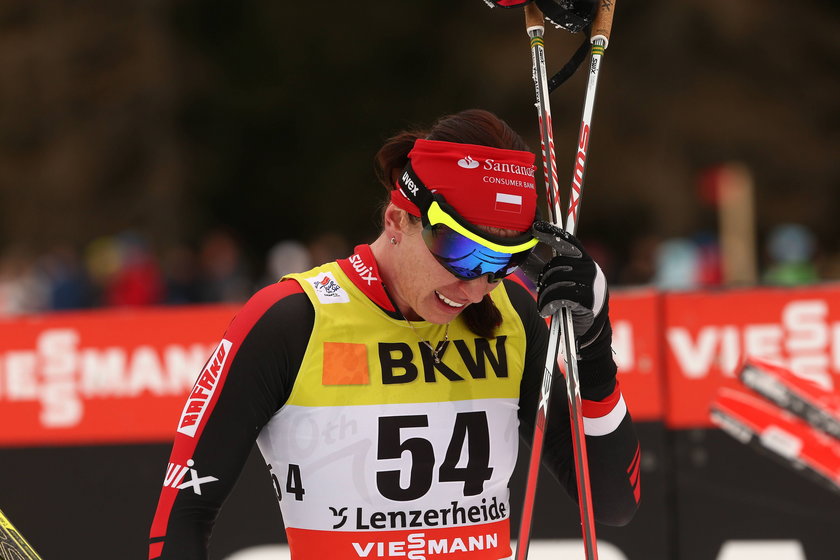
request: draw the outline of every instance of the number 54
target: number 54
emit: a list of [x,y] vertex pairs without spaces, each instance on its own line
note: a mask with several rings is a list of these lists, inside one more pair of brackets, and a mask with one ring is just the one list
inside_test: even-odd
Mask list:
[[[436,460],[432,443],[427,439],[420,437],[401,438],[401,431],[428,427],[428,415],[380,416],[377,460],[398,459],[407,451],[411,457],[411,466],[408,486],[404,488],[400,485],[401,470],[385,470],[376,472],[377,488],[384,497],[397,501],[408,501],[420,498],[428,492],[432,485]],[[438,477],[439,482],[463,482],[463,496],[470,496],[481,494],[484,484],[492,476],[493,468],[489,466],[490,450],[489,432],[486,411],[474,411],[456,414],[452,435],[444,458],[439,468]],[[467,465],[462,467],[457,467],[466,443],[467,449]]]

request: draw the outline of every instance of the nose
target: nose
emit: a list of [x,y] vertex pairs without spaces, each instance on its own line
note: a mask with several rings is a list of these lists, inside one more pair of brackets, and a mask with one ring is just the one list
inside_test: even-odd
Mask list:
[[481,276],[480,278],[469,280],[459,280],[459,287],[463,295],[472,303],[479,303],[487,293],[489,293],[491,286],[486,276]]

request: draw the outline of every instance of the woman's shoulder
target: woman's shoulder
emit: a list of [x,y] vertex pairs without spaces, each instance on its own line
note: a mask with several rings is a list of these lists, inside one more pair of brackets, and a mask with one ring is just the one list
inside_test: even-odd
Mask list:
[[295,280],[285,280],[269,285],[261,289],[252,296],[237,313],[232,322],[232,326],[238,324],[253,325],[269,316],[285,321],[292,319],[303,320],[314,316],[314,309],[302,286]]

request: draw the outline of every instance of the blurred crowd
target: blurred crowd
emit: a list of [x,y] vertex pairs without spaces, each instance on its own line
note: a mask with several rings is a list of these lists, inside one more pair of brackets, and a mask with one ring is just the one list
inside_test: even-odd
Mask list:
[[[43,254],[31,254],[18,247],[8,248],[0,253],[0,317],[21,314],[106,307],[173,305],[228,302],[244,302],[251,294],[288,273],[302,271],[322,263],[349,256],[352,245],[339,234],[327,233],[309,241],[287,240],[278,242],[265,255],[254,259],[231,232],[215,229],[205,234],[195,246],[185,244],[157,247],[139,233],[127,232],[96,239],[81,248],[59,244]],[[661,239],[653,236],[636,239],[626,254],[616,255],[597,242],[586,244],[605,272],[612,286],[651,286],[666,290],[689,290],[719,287],[725,284],[717,238],[711,233],[699,233],[690,237]],[[840,257],[828,258],[820,253],[816,237],[807,227],[799,224],[782,224],[770,230],[762,244],[760,285],[795,286],[840,279]]]
[[[729,280],[724,269],[720,243],[716,234],[709,231],[699,231],[689,236],[665,238],[652,235],[636,239],[622,262],[611,273],[606,271],[610,263],[609,254],[603,259],[605,272],[612,285],[647,285],[668,291],[683,291],[746,286],[743,282]],[[799,223],[783,223],[770,228],[760,241],[755,260],[755,281],[748,285],[775,286],[800,286],[840,280],[840,253],[831,253],[820,245],[818,238],[811,229]]]
[[33,254],[20,247],[12,247],[0,252],[0,317],[21,314],[108,307],[134,307],[160,305],[180,305],[227,302],[244,302],[251,294],[288,273],[306,270],[319,263],[346,257],[352,248],[344,238],[336,234],[324,234],[306,243],[290,240],[277,243],[257,266],[237,237],[226,230],[214,230],[205,234],[196,245],[180,244],[156,247],[145,236],[129,231],[96,239],[81,248],[59,244],[42,254]]

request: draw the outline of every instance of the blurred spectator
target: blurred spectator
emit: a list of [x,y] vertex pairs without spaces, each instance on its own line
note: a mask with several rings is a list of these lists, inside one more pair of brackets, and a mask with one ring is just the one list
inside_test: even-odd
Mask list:
[[105,301],[105,294],[112,279],[117,273],[121,265],[121,258],[119,246],[114,236],[104,236],[95,239],[88,243],[84,251],[84,260],[87,273],[92,283],[94,305],[103,305]]
[[791,286],[814,283],[819,280],[816,266],[813,260],[816,249],[816,244],[814,236],[810,230],[803,225],[790,223],[777,226],[769,233],[766,245],[767,254],[769,261],[762,278],[763,282],[770,285]]
[[627,259],[622,265],[617,278],[618,284],[627,285],[644,285],[653,282],[656,269],[656,258],[657,250],[661,241],[659,237],[651,234],[635,238],[627,254]]
[[598,263],[609,283],[616,283],[617,268],[615,264],[615,258],[607,245],[598,240],[592,239],[585,239],[587,251],[594,260]]
[[654,283],[658,288],[666,290],[690,290],[698,287],[701,266],[699,249],[693,242],[685,238],[672,238],[661,243],[655,252],[655,268]]
[[229,232],[219,229],[207,233],[202,241],[199,255],[200,263],[200,291],[202,301],[213,302],[243,302],[251,295],[252,285],[239,243]]
[[835,252],[833,253],[825,254],[820,261],[818,268],[818,274],[821,280],[828,281],[840,281],[840,252]]
[[666,240],[659,245],[655,252],[655,272],[653,282],[656,287],[665,290],[689,290],[706,288],[722,285],[722,267],[719,247],[715,236],[707,232],[698,232],[690,238],[679,237]]
[[142,306],[162,303],[164,295],[163,281],[156,256],[142,236],[133,232],[123,232],[118,235],[97,238],[88,245],[85,252],[87,272],[92,281],[100,305],[117,306]]
[[27,252],[20,248],[11,248],[0,255],[0,316],[35,312],[47,309],[48,305],[48,287],[43,277],[37,273],[34,261]]
[[703,288],[719,286],[723,283],[723,270],[720,246],[716,235],[706,231],[700,231],[692,236],[691,240],[697,248],[698,264],[697,277],[696,281],[698,287]]
[[63,243],[54,247],[38,260],[38,269],[48,288],[48,308],[54,310],[62,310],[81,309],[90,307],[94,304],[93,287],[76,249]]
[[308,249],[302,243],[292,240],[287,240],[276,243],[269,251],[266,260],[266,271],[265,275],[257,287],[258,289],[278,281],[287,274],[306,271],[314,265]]
[[183,244],[178,244],[164,249],[162,261],[165,289],[164,303],[173,305],[190,304],[201,302],[201,288],[199,274],[199,261],[198,256],[192,248]]
[[308,249],[310,254],[311,262],[316,264],[320,264],[348,257],[353,249],[345,238],[339,234],[332,232],[326,232],[317,236],[308,243]]
[[126,232],[119,235],[117,239],[117,245],[119,260],[118,268],[107,284],[105,294],[105,300],[108,305],[115,306],[141,306],[157,304],[162,302],[164,289],[162,277],[157,260],[151,251],[145,239],[134,233]]

